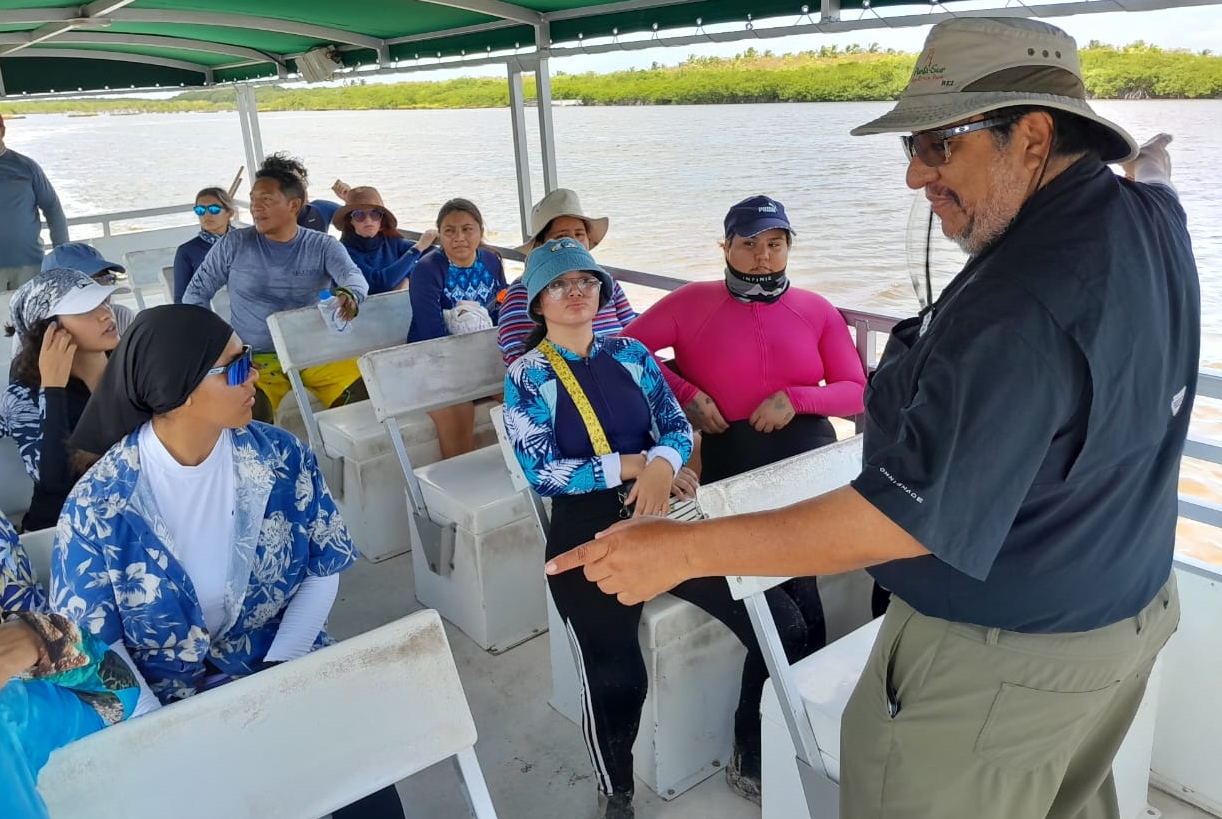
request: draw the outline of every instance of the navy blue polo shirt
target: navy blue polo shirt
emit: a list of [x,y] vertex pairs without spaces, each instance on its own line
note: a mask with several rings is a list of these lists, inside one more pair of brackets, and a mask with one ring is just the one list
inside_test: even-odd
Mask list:
[[1179,465],[1196,389],[1200,331],[1199,284],[1183,212],[1170,188],[1126,182],[1097,160],[1084,158],[1033,196],[1004,235],[967,265],[925,315],[898,324],[866,393],[863,472],[852,484],[858,492],[930,550],[930,556],[881,564],[869,570],[878,581],[925,615],[1021,632],[1054,633],[1091,630],[1136,615],[1168,579],[1174,550]]

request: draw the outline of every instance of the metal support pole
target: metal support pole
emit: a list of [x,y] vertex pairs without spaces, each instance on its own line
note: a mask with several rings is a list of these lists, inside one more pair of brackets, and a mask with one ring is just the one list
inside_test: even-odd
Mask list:
[[7,96],[4,84],[2,71],[0,74],[0,97]]
[[512,128],[520,214],[520,220],[523,242],[529,238],[529,215],[533,200],[530,178],[529,148],[527,141],[524,94],[521,67],[515,63],[507,63]]
[[239,118],[242,131],[242,138],[247,167],[247,178],[252,179],[264,156],[258,119],[257,101],[253,87],[246,85],[237,85],[235,89]]
[[536,71],[537,105],[540,145],[545,193],[549,193],[558,187],[557,169],[553,120],[549,60],[545,57],[540,57]]

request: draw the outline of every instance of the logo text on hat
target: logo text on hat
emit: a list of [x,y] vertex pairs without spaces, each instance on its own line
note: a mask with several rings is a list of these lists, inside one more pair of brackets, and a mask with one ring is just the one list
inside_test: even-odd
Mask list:
[[911,82],[941,80],[946,70],[945,67],[935,63],[934,56],[936,49],[930,49],[926,61],[922,64],[918,64],[913,71]]
[[763,206],[759,206],[757,209],[758,212],[773,213],[777,213],[777,207],[773,204]]

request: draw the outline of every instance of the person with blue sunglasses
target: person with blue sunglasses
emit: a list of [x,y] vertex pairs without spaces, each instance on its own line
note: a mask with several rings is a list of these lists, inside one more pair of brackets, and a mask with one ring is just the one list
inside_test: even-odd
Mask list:
[[[52,561],[51,607],[128,655],[146,688],[162,707],[278,663],[291,661],[331,642],[324,627],[338,591],[340,574],[355,562],[356,551],[309,448],[288,431],[252,420],[258,371],[251,366],[251,350],[223,319],[202,306],[165,305],[142,311],[120,344],[69,443],[95,461],[66,501]],[[393,785],[333,814],[339,819],[403,819],[402,807]],[[310,776],[327,776],[325,761]]]
[[197,235],[177,248],[174,260],[174,302],[181,304],[188,285],[214,244],[230,230],[237,211],[232,199],[227,191],[219,187],[206,187],[197,193],[193,210],[199,220],[201,229]]

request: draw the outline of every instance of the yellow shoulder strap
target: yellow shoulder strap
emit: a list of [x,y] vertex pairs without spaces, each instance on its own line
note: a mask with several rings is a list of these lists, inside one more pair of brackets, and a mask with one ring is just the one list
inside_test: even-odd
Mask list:
[[612,451],[603,429],[584,391],[578,382],[567,361],[549,341],[543,339],[538,348],[543,352],[574,403],[585,425],[596,455],[601,456],[611,454]]

